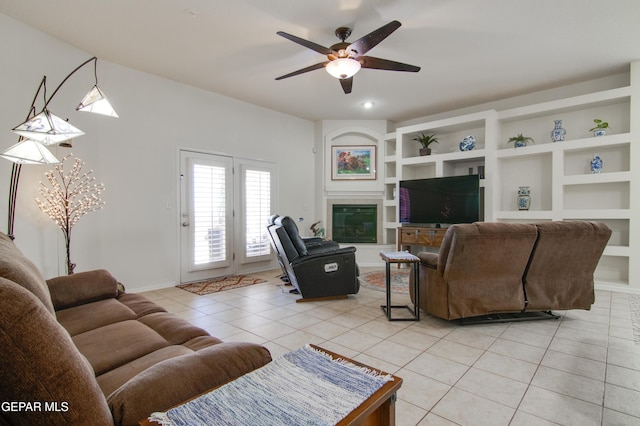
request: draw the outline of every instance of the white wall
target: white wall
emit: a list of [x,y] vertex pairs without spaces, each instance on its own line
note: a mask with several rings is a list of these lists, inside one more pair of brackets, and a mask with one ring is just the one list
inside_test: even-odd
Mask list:
[[[86,135],[74,140],[72,152],[86,162],[85,170],[93,169],[97,180],[105,185],[105,209],[83,217],[72,230],[72,261],[78,264],[76,272],[98,268],[108,269],[131,290],[176,284],[179,275],[178,210],[178,149],[184,148],[276,162],[278,167],[278,213],[299,217],[312,216],[315,209],[314,123],[99,60],[98,65],[99,83],[121,118],[115,119],[76,112],[75,107],[94,82],[92,66],[85,67],[70,79],[49,106],[52,112],[85,131]],[[0,66],[3,76],[0,82],[0,150],[4,150],[18,141],[10,129],[22,122],[42,76],[47,74],[49,94],[72,69],[93,55],[83,52],[0,14]],[[39,267],[47,278],[64,273],[64,246],[61,232],[36,206],[34,199],[48,166],[23,166],[18,196],[15,230],[16,244]],[[0,223],[6,223],[10,162],[0,158]],[[61,159],[69,150],[54,148],[53,152]]]

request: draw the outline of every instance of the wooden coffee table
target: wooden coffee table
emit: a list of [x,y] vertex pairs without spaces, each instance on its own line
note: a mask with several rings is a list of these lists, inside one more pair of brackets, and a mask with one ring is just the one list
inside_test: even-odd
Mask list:
[[[360,405],[339,422],[336,424],[342,426],[350,425],[375,426],[395,426],[395,403],[397,398],[396,394],[402,384],[402,379],[392,375],[393,380],[387,382]],[[382,371],[350,359],[314,345],[310,345],[316,349],[325,352],[335,359],[343,359],[352,363],[378,372],[382,374],[388,374]],[[145,419],[138,423],[143,426],[154,426],[159,424]],[[212,391],[214,388],[204,393]]]

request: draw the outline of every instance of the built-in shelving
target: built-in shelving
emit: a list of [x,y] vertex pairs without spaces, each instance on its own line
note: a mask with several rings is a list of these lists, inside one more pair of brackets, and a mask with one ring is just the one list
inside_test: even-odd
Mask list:
[[[596,272],[596,282],[604,288],[640,292],[640,258],[636,253],[640,244],[640,193],[635,185],[640,184],[640,126],[640,61],[631,65],[631,84],[623,87],[500,111],[492,110],[452,117],[398,128],[385,136],[384,225],[390,235],[399,224],[395,196],[399,180],[463,175],[478,172],[478,166],[484,167],[484,177],[481,181],[484,212],[484,220],[525,223],[558,220],[590,220],[604,222],[614,231]],[[419,156],[419,144],[413,140],[420,133],[435,133],[440,141],[431,156]],[[519,211],[516,203],[518,186],[530,186],[532,200],[530,210]],[[588,133],[595,117],[610,122],[611,129],[606,136],[594,137]],[[507,142],[508,138],[520,133],[533,138],[535,142],[524,148],[515,148]],[[471,133],[477,138],[476,150],[460,152],[458,142]],[[556,142],[551,141],[551,131],[558,118],[566,130],[565,141]],[[604,165],[600,174],[591,174],[590,161],[596,153],[602,158]]]

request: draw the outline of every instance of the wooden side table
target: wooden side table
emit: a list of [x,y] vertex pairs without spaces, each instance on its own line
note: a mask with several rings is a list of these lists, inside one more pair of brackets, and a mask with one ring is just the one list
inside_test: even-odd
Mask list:
[[[386,269],[386,305],[381,305],[382,310],[384,311],[389,321],[418,321],[420,316],[419,307],[419,269],[418,265],[420,261],[418,257],[408,252],[401,251],[395,252],[389,252],[381,251],[380,256],[385,261]],[[391,263],[398,264],[411,264],[413,269],[413,286],[415,303],[412,310],[408,305],[391,305]],[[401,308],[409,310],[413,316],[409,317],[392,318],[391,310],[395,308]]]

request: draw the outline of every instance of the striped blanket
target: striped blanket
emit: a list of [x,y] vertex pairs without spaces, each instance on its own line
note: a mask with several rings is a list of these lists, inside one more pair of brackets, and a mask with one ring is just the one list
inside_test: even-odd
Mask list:
[[355,409],[388,381],[393,380],[392,376],[385,376],[342,359],[337,359],[308,345],[279,357],[266,365],[196,399],[163,413],[154,413],[149,419],[166,426],[219,425],[334,425]]

